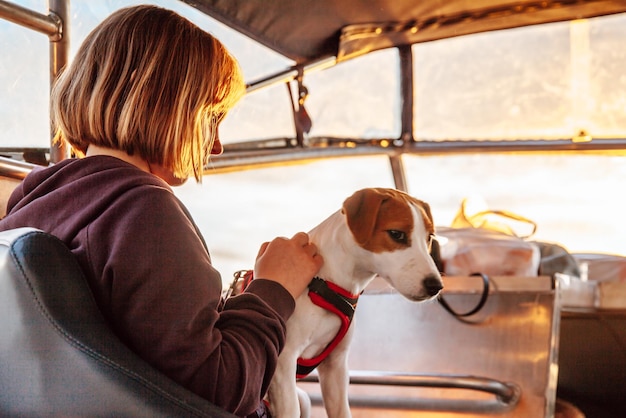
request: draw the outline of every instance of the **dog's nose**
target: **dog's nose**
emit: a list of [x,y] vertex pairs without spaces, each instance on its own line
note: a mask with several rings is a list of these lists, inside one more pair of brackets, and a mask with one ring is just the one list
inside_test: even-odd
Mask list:
[[426,276],[423,280],[423,285],[426,291],[429,296],[435,296],[443,289],[443,285],[440,279],[433,274]]

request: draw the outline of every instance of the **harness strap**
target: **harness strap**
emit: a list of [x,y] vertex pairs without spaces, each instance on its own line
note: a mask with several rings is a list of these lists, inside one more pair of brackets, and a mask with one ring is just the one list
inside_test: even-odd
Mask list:
[[333,339],[318,356],[310,359],[298,358],[297,363],[296,378],[303,378],[312,372],[332,351],[342,340],[346,334],[352,321],[355,311],[359,295],[354,295],[342,288],[331,282],[328,282],[316,276],[309,285],[309,297],[313,303],[337,315],[341,321],[341,325],[337,334]]

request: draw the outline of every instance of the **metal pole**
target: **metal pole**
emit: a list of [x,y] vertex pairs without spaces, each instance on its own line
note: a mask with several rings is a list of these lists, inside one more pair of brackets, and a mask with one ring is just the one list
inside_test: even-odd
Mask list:
[[[350,405],[355,406],[389,409],[393,408],[415,410],[434,410],[468,412],[472,411],[483,412],[494,412],[511,409],[517,406],[522,395],[521,387],[515,383],[505,382],[483,377],[464,375],[434,375],[380,371],[350,371],[349,380],[351,385],[390,386],[400,387],[462,389],[493,394],[495,399],[478,400],[471,397],[465,398],[447,398],[443,397],[439,399],[412,397],[380,397],[363,395],[359,396],[350,395]],[[303,382],[319,382],[319,376],[315,373],[300,380]],[[321,400],[314,393],[311,397],[313,404],[319,405]]]
[[401,111],[401,141],[405,144],[413,140],[414,93],[413,88],[413,57],[411,44],[398,47],[398,51],[400,60],[400,71]]
[[[413,141],[413,111],[414,107],[413,94],[413,65],[412,50],[410,45],[398,47],[400,61],[401,103],[401,134],[399,139],[393,144],[402,148],[410,145]],[[403,191],[408,192],[408,187],[401,154],[390,156],[390,163],[396,189]]]
[[[70,0],[49,0],[49,8],[51,16],[55,16],[59,19],[60,23],[59,35],[57,39],[50,38],[50,85],[51,87],[62,69],[67,65],[68,61],[70,42],[69,24],[70,20]],[[53,164],[69,157],[69,147],[64,143],[59,144],[53,142],[55,132],[51,126],[51,137],[50,160]]]
[[2,176],[19,180],[23,180],[32,170],[35,166],[35,165],[10,158],[2,157],[0,155],[0,172]]
[[305,74],[315,71],[320,71],[333,66],[336,64],[336,57],[328,57],[318,61],[306,64],[299,69],[297,66],[262,79],[254,81],[248,84],[246,90],[248,94],[258,90],[278,84],[289,82],[295,80],[299,73],[301,72]]
[[44,34],[49,36],[52,39],[60,38],[61,34],[60,23],[56,16],[52,15],[47,16],[15,4],[2,0],[0,0],[0,17],[17,24]]
[[395,188],[404,192],[408,192],[408,187],[402,158],[402,154],[393,154],[389,156],[389,160],[394,180]]

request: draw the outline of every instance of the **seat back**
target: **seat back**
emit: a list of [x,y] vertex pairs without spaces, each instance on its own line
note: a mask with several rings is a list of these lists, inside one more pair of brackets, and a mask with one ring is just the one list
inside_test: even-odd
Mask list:
[[232,416],[174,382],[143,361],[131,351],[111,332],[96,305],[89,287],[74,256],[59,239],[30,227],[0,232],[0,416],[68,416],[163,417],[167,416],[228,417]]

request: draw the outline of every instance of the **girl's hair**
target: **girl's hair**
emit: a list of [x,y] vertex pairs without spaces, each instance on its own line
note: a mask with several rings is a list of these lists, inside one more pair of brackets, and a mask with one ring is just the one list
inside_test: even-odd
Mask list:
[[154,6],[138,6],[118,10],[96,27],[87,37],[79,49],[72,63],[59,77],[52,90],[51,112],[57,141],[67,141],[78,154],[84,154],[89,144],[125,151],[131,155],[137,154],[149,162],[171,169],[176,178],[186,179],[192,175],[200,182],[203,168],[208,161],[218,125],[226,113],[244,95],[245,87],[238,63],[218,40],[174,12]]

